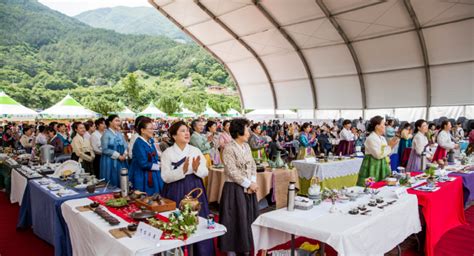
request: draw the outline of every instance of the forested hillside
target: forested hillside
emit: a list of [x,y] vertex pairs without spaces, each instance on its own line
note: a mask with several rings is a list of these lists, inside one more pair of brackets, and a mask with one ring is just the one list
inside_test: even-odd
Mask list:
[[[130,35],[121,34],[110,30],[93,28],[77,20],[50,9],[33,0],[0,0],[0,9],[0,88],[26,106],[34,108],[48,108],[68,92],[82,103],[96,111],[103,113],[118,109],[118,100],[138,111],[143,108],[152,100],[171,111],[169,102],[184,102],[185,106],[197,112],[203,109],[207,102],[218,111],[226,111],[229,107],[240,108],[237,97],[210,95],[205,94],[205,86],[216,84],[223,84],[233,88],[234,85],[224,68],[207,53],[192,43],[183,44],[164,36]],[[180,81],[192,77],[192,85],[188,88]]]

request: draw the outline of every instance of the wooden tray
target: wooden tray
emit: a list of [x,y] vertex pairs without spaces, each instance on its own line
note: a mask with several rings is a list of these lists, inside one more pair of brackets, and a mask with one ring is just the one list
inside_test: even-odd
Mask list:
[[150,197],[146,197],[145,199],[139,199],[135,200],[136,205],[139,207],[140,207],[144,206],[146,209],[154,211],[160,213],[160,212],[173,211],[176,209],[176,202],[173,201],[169,199],[163,198],[164,204],[160,205],[155,205],[153,206],[146,203]]
[[[120,230],[120,228],[117,228],[109,230],[109,232],[114,238],[118,239],[126,237],[128,237],[126,233]],[[137,231],[132,231],[128,230],[128,233],[133,236],[136,232]]]

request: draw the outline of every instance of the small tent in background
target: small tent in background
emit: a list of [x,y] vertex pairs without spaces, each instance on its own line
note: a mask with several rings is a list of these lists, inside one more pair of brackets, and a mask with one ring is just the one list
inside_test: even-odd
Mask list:
[[111,114],[115,114],[119,116],[122,119],[133,118],[131,119],[135,118],[136,114],[127,107],[125,106],[121,111],[113,112],[109,113]]
[[232,108],[228,110],[224,115],[224,116],[231,117],[239,117],[243,115],[238,111],[234,109],[233,110]]
[[38,116],[37,112],[22,105],[7,95],[2,91],[0,91],[0,119],[17,120],[19,121],[24,120],[34,120]]
[[79,119],[96,118],[100,115],[95,112],[86,108],[74,99],[68,94],[61,101],[49,108],[41,112],[40,113],[41,117],[47,119]]
[[186,108],[181,104],[180,109],[181,107],[181,111],[175,114],[177,117],[184,118],[190,118],[198,116],[193,112],[190,110]]
[[252,119],[258,120],[278,118],[297,118],[297,113],[290,110],[282,110],[262,109],[257,109],[246,114],[245,116]]
[[138,115],[136,116],[144,116],[156,119],[157,118],[164,118],[167,116],[166,113],[163,112],[157,108],[153,102],[149,102],[151,103],[141,112],[136,114]]
[[212,117],[216,118],[221,117],[221,115],[213,109],[208,105],[207,105],[205,110],[202,114],[203,116],[208,117]]

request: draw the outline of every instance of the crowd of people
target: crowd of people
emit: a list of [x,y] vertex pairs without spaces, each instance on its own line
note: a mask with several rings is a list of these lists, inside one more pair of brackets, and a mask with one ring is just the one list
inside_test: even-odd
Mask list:
[[[256,194],[259,189],[256,180],[256,163],[265,162],[282,156],[287,163],[295,159],[302,159],[309,156],[350,155],[359,152],[365,154],[357,183],[363,186],[364,179],[371,176],[380,181],[391,173],[388,157],[396,152],[400,159],[399,164],[411,171],[420,170],[420,157],[428,145],[438,143],[437,152],[427,157],[433,161],[443,161],[448,151],[459,147],[457,142],[465,137],[465,133],[460,124],[453,125],[448,121],[443,121],[439,127],[424,120],[417,120],[413,126],[408,123],[396,128],[393,121],[377,116],[366,122],[361,118],[354,123],[349,120],[321,124],[273,121],[265,122],[253,122],[245,119],[221,120],[196,119],[189,122],[183,121],[155,120],[141,116],[131,122],[123,121],[116,115],[91,121],[65,123],[51,122],[47,124],[40,122],[31,125],[24,123],[8,123],[0,127],[2,146],[23,150],[27,153],[37,154],[39,147],[49,144],[54,147],[56,161],[77,160],[85,171],[103,179],[115,186],[119,186],[119,177],[121,168],[127,168],[133,188],[151,194],[158,193],[179,203],[190,190],[198,188],[205,192],[199,199],[202,205],[199,215],[205,218],[210,213],[205,190],[209,168],[213,165],[224,165],[226,182],[223,189],[219,212],[220,220],[227,228],[228,232],[218,240],[221,251],[237,253],[248,253],[251,249],[253,241],[250,225],[258,216]],[[212,240],[196,243],[194,251],[198,255],[213,255]],[[467,137],[470,143],[466,153],[471,154],[474,147],[474,126]]]

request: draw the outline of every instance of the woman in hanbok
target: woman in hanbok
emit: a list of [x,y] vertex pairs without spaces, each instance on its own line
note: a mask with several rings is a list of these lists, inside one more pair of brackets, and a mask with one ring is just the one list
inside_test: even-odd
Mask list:
[[77,160],[81,165],[84,169],[86,173],[92,174],[94,173],[93,166],[93,161],[95,157],[92,147],[89,140],[84,138],[85,133],[86,131],[84,123],[77,123],[74,127],[75,136],[74,137],[71,144],[73,151],[73,155],[75,155]]
[[258,159],[262,161],[263,162],[267,162],[268,158],[265,150],[268,145],[268,142],[263,138],[265,137],[261,136],[262,131],[259,124],[258,123],[251,125],[250,130],[251,130],[250,135],[248,142],[251,149],[252,155],[254,159]]
[[67,128],[65,124],[63,123],[58,123],[57,126],[57,137],[62,141],[64,154],[69,155],[73,152],[72,151],[71,141],[67,133]]
[[313,149],[316,146],[317,142],[316,134],[314,133],[310,135],[311,128],[310,124],[306,122],[301,126],[301,130],[298,141],[299,141],[299,152],[297,158],[298,159],[304,159],[308,156],[315,156],[315,153]]
[[402,130],[401,131],[400,135],[401,139],[400,140],[398,149],[399,165],[405,167],[407,163],[411,151],[412,143],[412,138],[413,136],[410,131],[411,131],[411,127],[409,123],[405,123]]
[[220,250],[228,255],[248,255],[253,248],[253,238],[251,225],[258,216],[258,210],[256,194],[259,188],[257,182],[256,164],[251,153],[251,149],[247,143],[249,139],[248,122],[246,119],[235,119],[231,121],[230,132],[234,140],[226,146],[223,153],[224,171],[225,181],[220,202],[219,213],[220,223],[227,228],[227,233],[218,238],[218,245]]
[[[163,152],[161,160],[161,174],[162,178],[165,183],[162,194],[163,197],[173,200],[178,204],[189,192],[195,188],[199,188],[203,190],[202,194],[198,199],[201,204],[201,208],[198,215],[206,219],[210,213],[208,205],[207,194],[202,180],[208,175],[208,169],[206,166],[206,160],[200,150],[196,147],[189,145],[190,137],[189,128],[182,120],[173,124],[168,131],[172,141],[174,144]],[[209,239],[195,244],[193,249],[194,255],[209,256],[214,255],[213,239]]]
[[356,138],[354,133],[350,130],[352,125],[350,120],[344,120],[343,123],[343,128],[340,133],[339,136],[340,136],[340,140],[336,153],[338,155],[350,155],[354,153],[355,142],[354,144],[354,142]]
[[112,185],[118,187],[120,183],[119,182],[120,172],[122,168],[128,168],[127,159],[127,143],[124,138],[123,133],[120,131],[121,127],[120,122],[121,124],[120,118],[116,115],[111,115],[106,119],[106,124],[108,128],[104,133],[101,139],[102,154],[101,158],[100,169],[100,178],[104,179]]
[[473,152],[474,154],[474,122],[471,122],[470,127],[470,131],[468,135],[468,138],[469,142],[468,147],[467,147],[465,152],[467,156],[470,156]]
[[430,123],[428,126],[428,131],[426,135],[427,135],[428,140],[429,144],[434,144],[436,140],[435,131],[436,133],[436,125],[434,123]]
[[33,127],[31,126],[25,126],[23,130],[23,134],[20,139],[20,143],[22,147],[26,152],[27,153],[31,153],[32,149],[35,145],[35,140]]
[[154,144],[153,135],[154,137],[154,130],[151,118],[143,117],[137,125],[136,129],[138,136],[133,147],[133,157],[130,168],[130,176],[133,187],[137,190],[145,192],[149,195],[153,195],[155,193],[159,193],[162,191],[164,184],[161,177],[161,173],[158,153]]
[[217,123],[209,120],[206,124],[207,137],[211,137],[212,139],[212,147],[209,152],[212,164],[215,165],[220,165],[221,163],[221,159],[219,151],[219,139],[220,135],[217,132]]
[[[220,134],[219,139],[219,151],[222,153],[226,145],[233,141],[229,131],[230,126],[230,122],[229,120],[225,120],[223,123],[222,128],[223,126],[223,132]],[[222,155],[221,158],[222,160]]]
[[213,136],[206,137],[206,136],[201,133],[204,131],[204,126],[202,122],[202,121],[196,119],[192,121],[191,125],[192,131],[192,133],[189,144],[199,149],[202,153],[206,161],[206,165],[209,169],[211,167],[212,163],[210,155],[210,151],[213,147]]
[[376,116],[370,119],[367,131],[371,134],[366,138],[365,145],[365,155],[359,173],[357,185],[361,186],[365,186],[365,179],[372,176],[376,181],[380,181],[386,178],[391,172],[389,161],[389,156],[392,151],[392,147],[398,143],[398,138],[395,137],[387,142],[384,136],[385,132],[385,124],[383,118],[380,116]]
[[[427,149],[425,148],[429,145],[427,136],[426,135],[428,131],[428,125],[426,121],[422,119],[415,121],[415,135],[413,139],[412,145],[412,149],[410,153],[409,159],[405,170],[411,172],[414,171],[416,172],[421,171],[421,161],[422,153]],[[431,158],[428,154],[426,158]]]
[[459,147],[459,145],[454,143],[452,140],[452,135],[451,137],[450,131],[452,127],[451,123],[447,120],[444,120],[441,125],[441,129],[437,136],[436,140],[438,144],[438,145],[432,159],[432,162],[441,162],[446,157],[449,150],[455,149]]

